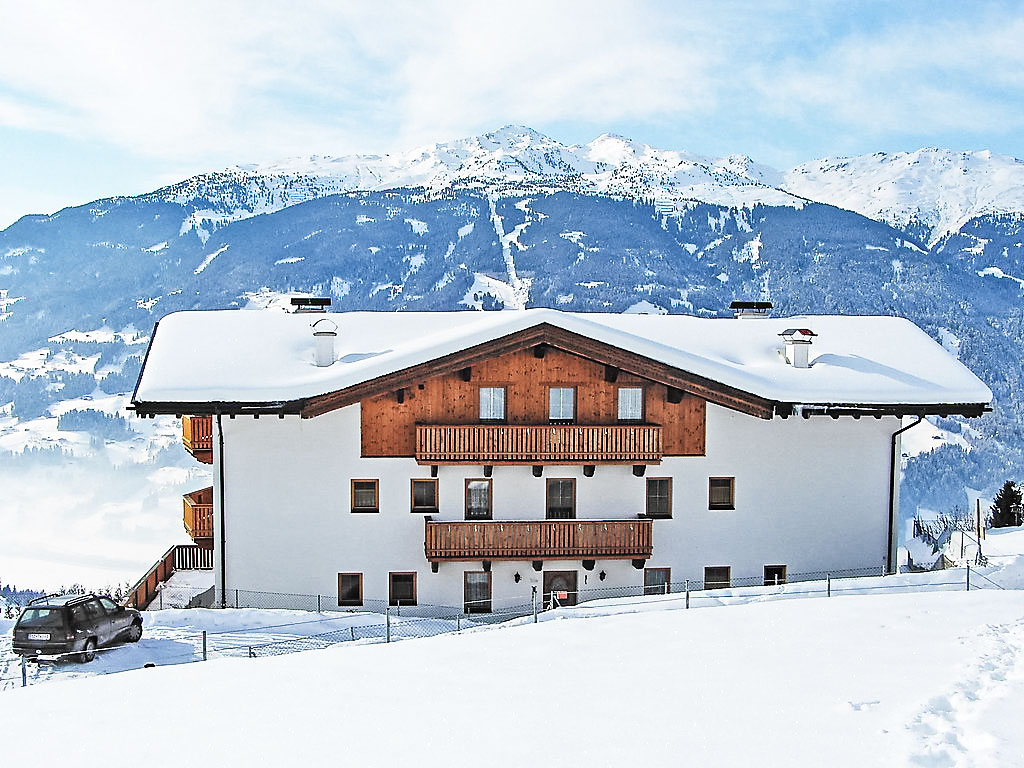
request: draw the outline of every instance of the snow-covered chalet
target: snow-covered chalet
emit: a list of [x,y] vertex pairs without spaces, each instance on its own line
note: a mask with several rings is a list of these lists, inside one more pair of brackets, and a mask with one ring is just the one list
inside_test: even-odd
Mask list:
[[977,416],[987,409],[992,393],[978,378],[911,322],[897,317],[809,316],[771,318],[755,303],[737,305],[742,318],[572,313],[548,309],[484,312],[326,312],[321,302],[302,300],[295,310],[190,311],[170,314],[157,323],[132,403],[139,416],[182,415],[186,448],[213,467],[213,485],[185,497],[185,525],[195,542],[213,550],[217,603],[231,605],[237,592],[337,596],[338,605],[461,606],[466,612],[487,612],[540,599],[568,603],[624,587],[651,592],[755,582],[773,584],[810,573],[894,569],[901,432],[929,414]]

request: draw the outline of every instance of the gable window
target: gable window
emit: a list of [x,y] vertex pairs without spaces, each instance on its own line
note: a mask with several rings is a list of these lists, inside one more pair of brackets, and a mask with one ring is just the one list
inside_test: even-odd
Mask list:
[[416,572],[390,572],[389,577],[389,606],[413,606],[417,605],[416,586]]
[[646,501],[646,516],[653,518],[662,518],[667,519],[672,517],[671,494],[671,478],[647,478]]
[[731,586],[731,566],[710,566],[704,568],[704,589],[714,589],[727,588]]
[[363,606],[363,594],[362,573],[338,573],[338,606]]
[[505,420],[505,399],[506,391],[504,387],[481,387],[479,390],[480,408],[480,415],[479,417],[481,421],[501,421]]
[[464,575],[464,613],[468,614],[475,613],[491,613],[491,572],[471,572],[467,571]]
[[465,519],[490,519],[492,515],[491,495],[492,481],[488,479],[467,479],[465,494]]
[[711,477],[709,480],[709,509],[726,510],[730,510],[735,509],[734,500],[734,492],[735,478],[731,477]]
[[571,387],[549,387],[549,420],[556,421],[570,422],[574,420],[575,416],[575,389]]
[[767,586],[785,584],[787,579],[787,565],[764,565],[764,585]]
[[575,479],[547,479],[546,519],[572,519],[576,518],[575,509]]
[[375,479],[363,479],[359,480],[353,479],[351,483],[351,512],[361,512],[375,513],[379,511],[379,481]]
[[661,594],[667,594],[670,592],[671,572],[670,568],[644,568],[644,595]]
[[642,421],[644,416],[643,411],[643,395],[644,391],[642,387],[618,387],[618,421]]
[[438,479],[412,479],[411,484],[411,511],[415,513],[436,513],[438,509]]

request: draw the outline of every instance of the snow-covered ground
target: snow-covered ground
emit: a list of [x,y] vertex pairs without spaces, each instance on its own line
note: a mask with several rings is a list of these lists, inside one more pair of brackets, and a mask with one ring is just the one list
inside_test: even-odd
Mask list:
[[[58,737],[67,760],[88,755],[94,734],[170,728],[176,735],[164,747],[192,766],[295,765],[349,762],[365,765],[590,765],[949,766],[1020,765],[1024,734],[1017,725],[1024,697],[1024,530],[990,532],[987,542],[991,565],[976,576],[987,589],[966,591],[953,586],[963,570],[841,583],[864,589],[802,599],[776,600],[813,585],[715,593],[686,610],[678,595],[608,601],[543,613],[537,625],[530,619],[389,645],[354,642],[272,658],[248,658],[247,645],[258,639],[320,634],[380,620],[368,613],[322,615],[278,611],[174,610],[146,614],[146,636],[138,645],[116,649],[90,665],[60,665],[93,678],[9,689],[0,694],[0,718],[6,732],[26,734],[45,726]],[[5,762],[26,764],[38,757],[35,739],[7,740]],[[156,668],[95,676],[120,656],[156,662]],[[209,631],[210,662],[174,664],[197,653],[193,638],[200,628]],[[137,765],[148,746],[109,751],[107,765]],[[150,702],[167,703],[155,715]]]

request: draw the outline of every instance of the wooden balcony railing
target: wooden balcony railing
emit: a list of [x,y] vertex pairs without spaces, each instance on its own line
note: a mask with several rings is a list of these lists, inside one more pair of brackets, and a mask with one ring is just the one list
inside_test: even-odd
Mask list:
[[183,444],[186,450],[201,462],[209,464],[213,462],[212,431],[212,416],[182,416],[182,428]]
[[428,561],[509,560],[580,559],[649,559],[652,553],[652,521],[648,519],[620,520],[573,520],[501,521],[455,521],[451,522],[425,521],[425,554]]
[[533,464],[556,463],[580,463],[585,464],[608,463],[647,464],[660,463],[663,455],[661,427],[656,425],[620,425],[598,426],[564,425],[479,425],[417,425],[416,459],[423,464],[464,463],[516,463]]
[[184,517],[184,527],[189,536],[198,544],[212,545],[214,532],[213,523],[213,487],[209,487],[188,493],[183,497]]
[[177,570],[209,570],[213,568],[213,550],[202,549],[194,545],[173,545],[164,554],[129,591],[125,599],[125,604],[140,609],[145,609],[157,594],[161,583],[167,581]]

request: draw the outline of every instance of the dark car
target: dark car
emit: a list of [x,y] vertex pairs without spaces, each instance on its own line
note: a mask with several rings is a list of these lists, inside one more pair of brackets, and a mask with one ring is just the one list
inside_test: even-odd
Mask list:
[[86,594],[49,596],[32,601],[23,610],[13,629],[13,651],[22,656],[59,656],[65,654],[76,654],[80,661],[92,661],[97,648],[121,640],[136,642],[142,637],[142,616],[137,610],[120,605],[107,596]]

